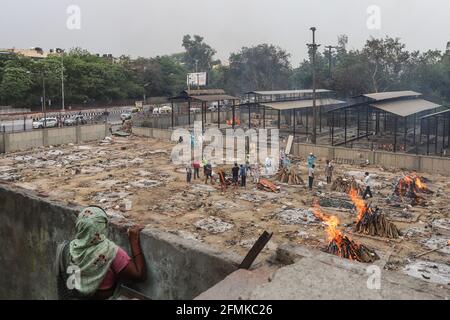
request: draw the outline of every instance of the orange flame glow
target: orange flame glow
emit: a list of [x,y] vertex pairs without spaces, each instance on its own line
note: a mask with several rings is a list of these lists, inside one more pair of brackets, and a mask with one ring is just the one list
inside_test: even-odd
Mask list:
[[327,233],[327,238],[329,242],[333,241],[334,240],[339,243],[341,238],[342,238],[342,234],[341,233],[337,227],[339,226],[340,222],[339,218],[336,216],[330,216],[326,215],[321,211],[320,207],[316,201],[314,204],[313,211],[314,215],[325,223],[327,227],[326,231]]
[[365,201],[359,197],[358,192],[356,189],[352,188],[351,189],[349,193],[349,196],[351,200],[354,204],[356,208],[357,212],[357,222],[359,222],[363,217],[367,210],[367,207]]

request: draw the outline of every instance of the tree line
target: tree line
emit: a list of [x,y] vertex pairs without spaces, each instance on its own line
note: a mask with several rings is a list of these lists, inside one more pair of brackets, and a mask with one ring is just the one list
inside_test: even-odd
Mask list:
[[[228,64],[214,58],[217,52],[198,35],[185,35],[182,42],[185,51],[175,54],[147,58],[141,57],[134,59],[124,55],[116,59],[102,57],[76,47],[63,55],[51,55],[43,59],[33,59],[16,55],[0,55],[0,105],[25,106],[40,106],[44,80],[46,91],[46,97],[51,100],[53,106],[61,105],[61,76],[64,67],[65,100],[66,105],[75,104],[112,103],[125,100],[141,100],[145,97],[172,96],[186,88],[186,76],[187,72],[208,71],[209,88],[222,88],[235,95],[254,90],[304,89],[312,87],[312,74],[311,55],[294,68],[290,61],[290,54],[281,48],[270,44],[262,44],[251,47],[244,47],[229,56]],[[396,38],[368,39],[363,48],[354,50],[347,50],[348,37],[340,36],[336,47],[323,49],[316,53],[316,71],[317,87],[330,89],[336,91],[339,97],[346,98],[364,93],[401,90],[414,90],[439,103],[447,103],[450,99],[450,54],[435,50],[423,52],[406,50],[405,44]]]

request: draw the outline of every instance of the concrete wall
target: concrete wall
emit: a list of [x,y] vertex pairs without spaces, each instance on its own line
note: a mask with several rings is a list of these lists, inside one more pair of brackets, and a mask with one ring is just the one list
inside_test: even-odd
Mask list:
[[[355,162],[369,160],[371,164],[381,165],[381,166],[432,173],[450,174],[450,159],[446,158],[426,156],[397,153],[381,151],[372,151],[365,149],[356,149],[340,147],[336,147],[323,145],[314,145],[302,143],[294,143],[292,149],[292,154],[306,158],[312,151],[319,159],[340,159],[355,160]],[[154,138],[168,140],[171,138],[171,130],[133,127],[133,132],[138,135]]]
[[102,140],[108,134],[107,125],[103,124],[98,124],[94,125],[90,125],[71,127],[47,129],[13,133],[3,133],[1,138],[0,151],[3,152],[12,152],[34,148],[43,146],[63,144],[74,143],[78,143],[91,141]]
[[356,149],[319,145],[316,146],[308,144],[296,143],[293,148],[293,154],[297,156],[307,157],[310,152],[312,152],[319,158],[357,160],[369,160],[371,164],[381,165],[381,166],[433,173],[448,174],[450,173],[450,159],[448,158],[406,154],[381,151],[373,151],[362,149]]
[[[78,210],[40,198],[24,190],[0,185],[0,275],[0,299],[57,299],[56,279],[53,268],[57,244],[65,240],[70,240],[74,234],[74,224]],[[146,282],[134,288],[153,299],[191,299],[220,281],[237,268],[240,257],[223,254],[203,244],[153,229],[147,228],[142,232],[141,242],[147,265],[148,277]],[[110,238],[130,253],[126,234],[112,221],[110,228]]]

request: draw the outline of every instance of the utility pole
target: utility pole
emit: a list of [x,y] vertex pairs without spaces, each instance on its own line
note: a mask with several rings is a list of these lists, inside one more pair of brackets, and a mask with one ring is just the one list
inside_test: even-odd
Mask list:
[[197,90],[201,89],[199,87],[199,81],[198,66],[198,59],[196,59],[195,62],[196,66],[196,70],[197,84]]
[[44,114],[44,128],[48,128],[46,126],[46,99],[45,82],[45,72],[42,72],[42,81],[43,89],[42,106],[43,110],[42,110]]
[[313,78],[313,119],[312,142],[313,144],[317,144],[317,116],[316,95],[316,64],[315,66],[316,58],[316,54],[317,48],[321,45],[317,45],[315,41],[315,31],[318,30],[314,27],[309,28],[312,32],[312,44],[307,45],[312,51],[312,56]]
[[64,50],[61,49],[61,58],[62,62],[61,75],[61,80],[62,104],[62,109],[64,112],[65,108],[65,99],[64,82]]

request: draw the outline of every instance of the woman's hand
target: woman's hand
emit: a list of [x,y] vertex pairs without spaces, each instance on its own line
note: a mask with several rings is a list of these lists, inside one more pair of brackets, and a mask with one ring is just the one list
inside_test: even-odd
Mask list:
[[128,237],[130,242],[135,241],[139,242],[139,237],[140,233],[144,228],[143,226],[139,225],[135,225],[131,227],[127,230]]

